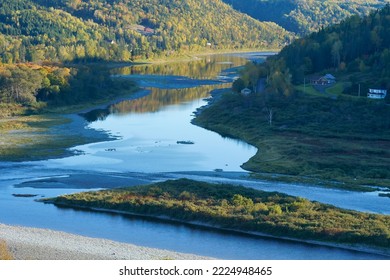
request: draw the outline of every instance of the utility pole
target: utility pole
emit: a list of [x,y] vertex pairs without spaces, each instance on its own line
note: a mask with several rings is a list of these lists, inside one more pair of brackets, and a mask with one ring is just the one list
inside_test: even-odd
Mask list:
[[358,89],[358,96],[360,97],[361,90],[361,86],[359,82]]

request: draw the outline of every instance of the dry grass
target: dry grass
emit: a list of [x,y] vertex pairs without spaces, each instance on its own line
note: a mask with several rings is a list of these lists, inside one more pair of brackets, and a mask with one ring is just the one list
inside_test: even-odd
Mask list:
[[13,256],[9,250],[5,241],[1,240],[0,241],[0,260],[12,260],[14,259]]

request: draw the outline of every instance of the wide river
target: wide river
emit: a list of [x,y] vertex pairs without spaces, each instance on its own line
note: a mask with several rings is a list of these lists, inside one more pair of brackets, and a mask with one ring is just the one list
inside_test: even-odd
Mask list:
[[[87,236],[105,238],[139,245],[226,259],[383,259],[387,257],[347,250],[267,238],[263,238],[194,226],[130,216],[67,209],[35,202],[37,197],[48,197],[91,189],[140,184],[183,177],[213,182],[224,182],[242,185],[263,190],[278,191],[365,212],[390,214],[390,205],[387,198],[379,197],[377,193],[359,193],[293,184],[284,184],[252,180],[240,166],[257,152],[256,148],[240,141],[229,139],[191,124],[195,111],[200,107],[206,105],[211,91],[217,92],[231,86],[239,68],[250,59],[260,61],[266,57],[266,53],[215,55],[201,57],[193,61],[154,65],[141,65],[114,70],[113,75],[116,79],[133,79],[144,89],[134,98],[116,103],[104,108],[99,108],[81,115],[70,115],[75,124],[88,131],[99,131],[111,136],[113,140],[73,147],[77,155],[64,158],[22,163],[0,162],[0,223],[54,229]],[[17,197],[13,194],[32,194],[36,197]]]

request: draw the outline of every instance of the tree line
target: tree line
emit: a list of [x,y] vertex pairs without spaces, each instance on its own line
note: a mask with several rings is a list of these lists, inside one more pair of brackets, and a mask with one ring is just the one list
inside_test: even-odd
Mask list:
[[[19,104],[25,107],[29,107],[34,110],[43,108],[48,105],[57,106],[70,105],[111,96],[116,94],[120,91],[130,91],[137,87],[131,80],[119,80],[113,81],[109,69],[103,66],[86,66],[68,67],[49,65],[51,66],[44,66],[27,63],[23,64],[14,64],[0,65],[0,104]],[[13,114],[12,109],[8,113],[5,105],[2,108],[2,115]]]

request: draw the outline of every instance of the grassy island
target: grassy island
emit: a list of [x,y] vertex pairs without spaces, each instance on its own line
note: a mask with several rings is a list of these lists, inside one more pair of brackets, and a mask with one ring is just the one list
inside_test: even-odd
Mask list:
[[62,206],[93,209],[105,211],[117,211],[125,213],[151,216],[180,221],[187,223],[205,224],[215,227],[283,238],[290,238],[305,241],[330,242],[334,244],[356,247],[370,247],[378,249],[389,254],[390,242],[390,216],[357,212],[342,209],[316,202],[312,202],[304,198],[294,197],[275,192],[267,192],[236,186],[224,184],[213,184],[183,179],[179,179],[143,186],[72,194],[44,200],[44,202]]

